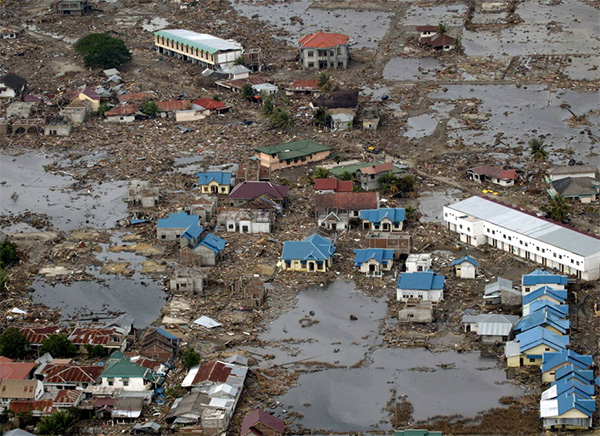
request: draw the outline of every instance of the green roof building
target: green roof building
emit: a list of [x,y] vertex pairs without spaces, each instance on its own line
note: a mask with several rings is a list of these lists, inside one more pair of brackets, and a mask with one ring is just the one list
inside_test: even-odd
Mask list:
[[121,388],[124,390],[137,391],[149,389],[154,384],[161,383],[161,378],[155,375],[151,369],[143,367],[132,361],[122,353],[116,352],[109,357],[106,367],[101,376],[102,382],[102,386],[108,387]]
[[255,157],[260,161],[261,165],[271,170],[275,170],[302,165],[323,160],[330,155],[332,148],[308,139],[301,139],[294,141],[277,145],[260,147],[255,149]]

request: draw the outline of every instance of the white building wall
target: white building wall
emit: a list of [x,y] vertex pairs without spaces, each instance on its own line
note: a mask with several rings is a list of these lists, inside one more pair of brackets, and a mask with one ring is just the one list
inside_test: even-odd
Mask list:
[[405,301],[412,298],[418,298],[424,301],[439,301],[443,300],[443,290],[415,290],[403,289],[397,288],[397,301]]
[[[144,383],[143,378],[130,378],[125,380],[122,378],[117,377],[110,379],[107,377],[102,377],[102,386],[105,387],[120,388],[127,391],[141,391],[149,389]],[[126,387],[125,384],[126,380],[128,380],[128,384]],[[109,379],[113,384],[112,386],[109,384]]]
[[460,266],[460,278],[467,279],[474,279],[476,276],[476,267],[472,264],[468,262],[463,262]]
[[600,277],[600,254],[586,258],[582,256],[537,240],[533,238],[476,218],[454,210],[446,205],[443,209],[444,219],[448,229],[459,234],[461,242],[476,246],[487,244],[499,249],[540,264],[550,269],[556,268],[558,273],[575,275],[584,280],[594,280]]

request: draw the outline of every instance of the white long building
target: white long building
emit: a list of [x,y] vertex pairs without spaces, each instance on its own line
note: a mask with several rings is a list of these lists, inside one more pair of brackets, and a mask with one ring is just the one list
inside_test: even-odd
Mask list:
[[461,241],[476,246],[487,244],[538,263],[548,268],[555,268],[562,273],[574,275],[583,280],[594,280],[600,278],[600,238],[578,231],[485,198],[475,196],[443,208],[443,216],[448,229],[458,233]]
[[202,34],[183,29],[172,29],[170,30],[161,30],[154,33],[154,40],[157,50],[161,53],[170,55],[212,69],[219,69],[233,67],[237,59],[243,56],[243,49],[240,44],[232,40],[226,40],[207,34]]

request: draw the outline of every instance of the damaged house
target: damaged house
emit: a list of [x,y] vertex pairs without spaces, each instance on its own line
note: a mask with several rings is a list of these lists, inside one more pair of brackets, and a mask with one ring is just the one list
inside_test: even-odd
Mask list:
[[242,209],[238,210],[224,210],[217,215],[217,231],[236,232],[249,234],[266,233],[270,233],[273,225],[273,215],[270,210],[266,210],[258,209],[254,210],[248,209]]
[[245,181],[235,186],[229,195],[229,206],[234,207],[264,209],[274,209],[278,211],[287,206],[289,190],[289,186],[277,185],[270,182],[254,181]]
[[154,208],[158,202],[160,197],[159,188],[157,187],[152,187],[150,181],[132,180],[128,182],[127,195],[127,202],[132,205],[138,205],[144,208]]
[[227,242],[223,239],[215,235],[204,230],[204,228],[196,223],[190,226],[181,234],[180,243],[180,262],[185,265],[200,266],[214,266],[225,256],[225,249]]
[[332,231],[341,231],[349,228],[351,220],[358,220],[361,210],[375,209],[379,208],[379,196],[377,192],[362,192],[358,193],[352,192],[343,192],[341,193],[315,194],[315,211],[318,225]]
[[206,195],[201,195],[199,196],[195,196],[194,200],[192,200],[188,206],[184,208],[185,212],[191,215],[197,216],[201,222],[208,222],[212,220],[215,216],[216,209],[218,202],[217,197]]

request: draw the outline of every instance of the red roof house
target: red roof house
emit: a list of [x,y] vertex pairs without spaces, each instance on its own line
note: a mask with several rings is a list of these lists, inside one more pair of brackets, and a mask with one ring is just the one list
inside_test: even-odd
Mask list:
[[45,326],[41,327],[34,326],[30,327],[21,327],[20,329],[21,333],[25,336],[31,345],[36,346],[41,346],[42,342],[50,336],[50,335],[57,334],[60,330],[58,326]]
[[240,436],[261,436],[265,435],[274,436],[281,436],[285,431],[285,425],[284,421],[260,409],[257,409],[247,415],[243,420],[241,428]]
[[379,209],[379,198],[377,192],[344,192],[338,193],[315,194],[315,207],[316,211],[356,211],[368,209]]
[[217,111],[230,108],[222,102],[218,101],[208,98],[201,98],[193,101],[192,103],[203,108],[207,110],[212,110]]
[[329,48],[336,47],[340,45],[347,44],[349,40],[349,35],[320,32],[314,33],[316,34],[307,35],[300,39],[300,43],[303,48]]
[[77,365],[54,365],[50,364],[41,371],[46,375],[44,379],[44,384],[48,385],[76,387],[84,387],[91,384],[95,384],[100,377],[104,369],[102,366],[92,365],[81,366]]
[[137,113],[138,111],[137,107],[133,105],[129,105],[125,105],[115,106],[104,114],[107,118],[112,117],[118,117],[128,115],[133,115]]
[[161,101],[156,103],[160,111],[167,112],[190,109],[191,105],[190,100],[174,100],[170,101]]
[[472,180],[482,182],[487,181],[504,186],[512,186],[518,179],[518,175],[515,169],[506,170],[496,167],[487,165],[468,169],[467,176]]
[[325,193],[340,192],[352,192],[353,188],[353,182],[350,180],[346,181],[342,181],[335,178],[318,178],[314,180],[315,184],[315,191],[321,194]]
[[35,363],[31,363],[27,362],[23,363],[15,362],[11,359],[1,356],[0,365],[0,381],[5,379],[16,380],[22,380],[31,378],[31,375],[35,367]]
[[212,361],[200,367],[191,384],[194,385],[209,381],[216,383],[222,383],[226,382],[231,372],[231,367],[225,365],[224,363],[216,361]]

